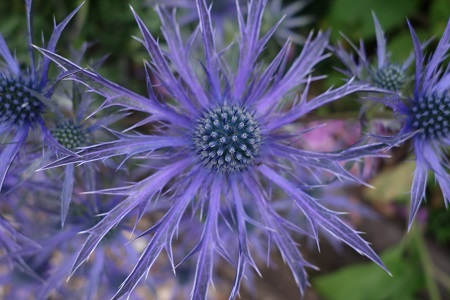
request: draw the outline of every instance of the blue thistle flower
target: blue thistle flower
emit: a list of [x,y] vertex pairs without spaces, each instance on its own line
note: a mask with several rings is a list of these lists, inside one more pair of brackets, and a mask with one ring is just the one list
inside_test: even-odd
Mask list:
[[413,59],[413,53],[401,64],[390,60],[390,54],[387,49],[387,42],[382,28],[374,12],[373,17],[375,26],[377,47],[377,62],[374,67],[366,53],[363,41],[360,41],[359,48],[351,42],[348,38],[343,36],[355,51],[357,59],[350,52],[349,54],[341,43],[334,49],[336,56],[340,59],[347,69],[340,71],[350,78],[354,77],[362,82],[368,83],[378,88],[394,92],[401,93],[406,84],[409,80],[407,71]]
[[[196,259],[193,287],[190,297],[194,299],[205,299],[214,273],[215,262],[220,255],[237,268],[230,299],[237,296],[243,274],[253,269],[258,272],[250,236],[254,231],[247,229],[248,225],[257,226],[278,249],[289,266],[302,294],[307,284],[306,267],[313,267],[304,260],[290,232],[306,232],[284,218],[275,206],[280,194],[292,201],[292,210],[305,215],[316,239],[318,228],[322,228],[387,270],[380,259],[365,241],[339,218],[337,213],[326,208],[302,189],[304,182],[295,175],[301,168],[313,176],[327,172],[339,178],[360,181],[344,169],[339,162],[355,157],[360,149],[350,149],[341,155],[309,152],[293,146],[301,132],[291,133],[299,118],[321,106],[357,91],[372,91],[371,87],[351,82],[307,100],[307,95],[310,83],[318,78],[311,75],[314,66],[327,57],[328,33],[311,34],[306,40],[302,51],[288,68],[286,64],[289,43],[285,44],[278,55],[265,67],[257,61],[275,28],[260,37],[261,20],[267,1],[259,0],[249,1],[246,19],[237,5],[240,36],[237,45],[240,54],[237,65],[226,57],[227,52],[217,51],[210,12],[204,0],[197,0],[204,59],[189,59],[198,32],[194,33],[186,43],[182,40],[174,15],[163,9],[157,9],[169,51],[163,51],[137,14],[132,10],[143,37],[142,42],[153,60],[145,65],[170,95],[169,101],[161,101],[157,96],[157,89],[148,77],[148,98],[138,95],[45,49],[38,49],[92,89],[107,98],[105,105],[116,105],[150,114],[132,128],[150,124],[152,134],[117,134],[118,140],[92,146],[78,153],[79,157],[70,156],[49,164],[48,168],[79,162],[101,160],[124,154],[124,162],[133,157],[143,159],[150,170],[148,176],[129,186],[103,191],[127,197],[87,231],[88,236],[74,264],[74,270],[78,269],[99,244],[103,237],[134,209],[138,210],[138,221],[144,215],[146,207],[165,201],[171,204],[166,212],[152,227],[141,234],[152,236],[134,268],[120,287],[114,299],[128,295],[149,271],[163,251],[167,253],[173,269],[177,270],[172,247],[182,220],[187,216],[199,217],[199,234],[185,235],[178,239],[189,238],[194,245],[180,263],[190,258]],[[224,243],[222,225],[228,223],[236,228],[233,242]],[[202,64],[203,75],[192,66],[199,60]],[[300,96],[294,96],[301,84],[306,86]]]
[[[68,114],[72,117],[66,117],[62,114],[52,130],[50,132],[52,137],[64,148],[72,152],[76,152],[83,148],[89,147],[91,144],[95,144],[95,139],[99,137],[99,133],[108,126],[123,118],[126,114],[120,113],[110,114],[92,121],[91,119],[90,109],[94,100],[93,94],[84,90],[80,84],[74,83],[72,87],[71,92],[68,96],[72,102],[72,111]],[[75,183],[75,164],[69,164],[64,166],[64,178],[60,197],[61,201],[61,221],[63,226],[68,213]],[[83,187],[90,191],[96,189],[94,177],[97,167],[90,164],[83,164],[78,170],[83,182]],[[48,154],[54,156],[52,152]]]
[[398,97],[383,99],[374,99],[389,106],[397,113],[404,122],[400,131],[393,137],[386,137],[376,136],[379,141],[383,141],[391,147],[402,143],[408,139],[412,139],[412,145],[414,150],[416,166],[411,191],[411,203],[408,227],[409,229],[425,196],[428,173],[431,169],[442,190],[445,204],[448,205],[450,198],[450,182],[447,170],[449,166],[445,148],[449,146],[450,128],[448,117],[450,113],[450,66],[443,68],[442,65],[450,48],[450,22],[448,23],[441,39],[434,53],[425,59],[423,49],[427,43],[421,44],[411,24],[408,21],[414,47],[415,61],[415,73],[414,88],[410,96],[402,98]]
[[87,132],[81,122],[76,122],[70,119],[66,120],[60,122],[56,124],[55,128],[51,132],[53,136],[63,147],[68,149],[72,151],[85,145],[87,141]]
[[[20,64],[8,49],[6,42],[0,33],[0,55],[4,62],[0,68],[0,134],[4,143],[0,153],[0,189],[1,189],[9,168],[14,160],[25,141],[30,130],[39,125],[43,138],[49,145],[54,147],[67,154],[69,153],[60,148],[51,136],[41,116],[47,106],[51,105],[50,98],[53,92],[52,82],[48,77],[48,72],[50,63],[50,59],[45,57],[38,63],[35,62],[34,50],[32,48],[31,0],[26,0],[27,32],[27,43],[29,48],[30,64],[27,69],[21,71]],[[47,50],[54,51],[58,40],[64,28],[80,7],[78,7],[59,24],[55,26],[52,34],[46,47]]]

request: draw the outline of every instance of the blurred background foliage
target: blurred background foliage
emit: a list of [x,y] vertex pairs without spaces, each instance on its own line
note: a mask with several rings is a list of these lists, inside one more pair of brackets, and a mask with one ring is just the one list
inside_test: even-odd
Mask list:
[[[371,263],[343,266],[337,271],[313,275],[313,288],[317,291],[311,299],[450,299],[450,277],[444,270],[449,261],[450,245],[450,213],[443,205],[442,196],[431,177],[427,195],[428,200],[423,209],[424,219],[406,235],[404,219],[406,215],[409,196],[406,192],[410,189],[414,164],[407,160],[407,149],[399,150],[393,158],[382,163],[379,173],[369,182],[377,188],[373,190],[362,190],[361,199],[377,209],[381,216],[401,228],[398,243],[377,249],[395,277],[390,277]],[[403,61],[413,49],[406,20],[411,22],[422,40],[435,36],[434,44],[442,34],[450,15],[450,1],[446,0],[313,0],[302,13],[312,16],[316,21],[298,31],[305,37],[310,30],[332,29],[331,40],[333,44],[341,38],[341,32],[356,44],[362,38],[370,55],[376,52],[376,46],[372,12],[376,14],[388,38],[388,45],[394,60]],[[136,0],[122,1],[100,0],[88,0],[63,34],[57,49],[64,56],[68,56],[70,47],[79,48],[83,42],[91,42],[92,46],[87,54],[86,64],[105,55],[109,56],[100,71],[103,76],[141,93],[145,93],[145,78],[143,63],[147,56],[144,50],[132,36],[140,36],[129,6],[131,4],[146,22],[152,32],[157,36],[160,23],[152,8],[143,1]],[[27,56],[25,34],[26,30],[24,1],[0,1],[0,32],[20,59],[26,62]],[[34,0],[33,10],[34,28],[33,36],[35,44],[40,45],[42,37],[47,41],[53,25],[53,17],[59,22],[82,1]],[[335,58],[329,58],[320,66],[318,72],[331,74],[318,88],[323,90],[334,84],[342,84],[342,75],[332,68],[340,63]],[[342,107],[333,106],[321,113],[326,115],[335,111],[359,110],[358,106],[337,103]],[[433,260],[437,253],[448,253],[442,256],[445,262]],[[439,251],[435,250],[430,245],[437,245]],[[297,0],[284,1],[285,5]],[[297,45],[296,52],[302,47]],[[372,237],[365,236],[370,242]],[[375,249],[377,244],[373,241]]]
[[[388,37],[388,46],[392,53],[394,59],[402,60],[409,55],[411,48],[410,36],[406,23],[406,19],[410,20],[422,39],[441,35],[450,14],[450,4],[448,0],[368,0],[364,1],[350,0],[312,0],[302,12],[313,17],[315,21],[310,25],[298,30],[306,37],[310,30],[332,30],[332,43],[341,38],[340,33],[344,34],[356,43],[360,38],[366,42],[368,53],[375,51],[375,35],[372,16],[372,12],[375,12]],[[102,70],[107,77],[125,84],[132,84],[131,78],[141,75],[134,72],[142,72],[142,61],[146,56],[138,42],[130,37],[140,35],[129,7],[129,4],[136,9],[152,31],[157,32],[159,28],[159,20],[147,1],[138,0],[122,1],[88,0],[63,35],[59,49],[63,53],[69,45],[76,47],[86,41],[94,43],[88,57],[99,57],[106,54],[110,56]],[[27,54],[24,50],[25,42],[23,38],[26,27],[23,1],[0,1],[0,31],[7,40],[11,48],[16,49],[19,56]],[[42,32],[47,39],[53,23],[53,17],[60,21],[82,1],[34,0],[33,7],[35,43],[39,44]],[[283,0],[285,5],[298,0]],[[136,89],[144,90],[137,84]]]

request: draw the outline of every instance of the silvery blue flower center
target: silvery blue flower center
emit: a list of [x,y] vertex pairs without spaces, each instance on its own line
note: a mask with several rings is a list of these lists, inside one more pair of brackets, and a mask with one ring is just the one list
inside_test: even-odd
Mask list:
[[378,87],[393,91],[399,90],[404,84],[406,79],[403,71],[400,66],[395,64],[391,64],[380,69],[377,69],[374,75],[373,79],[375,83]]
[[258,156],[260,151],[261,141],[261,133],[260,126],[255,119],[253,114],[243,107],[233,105],[229,106],[225,105],[205,112],[198,120],[194,135],[194,145],[195,151],[205,167],[225,173],[235,172],[243,170],[253,163]]
[[411,126],[415,129],[421,130],[420,134],[425,138],[436,139],[450,136],[450,94],[446,92],[441,94],[434,94],[427,96],[420,97],[410,109],[411,119]]
[[6,123],[20,125],[34,123],[41,112],[42,112],[43,106],[40,100],[35,97],[29,92],[27,88],[35,90],[35,87],[29,82],[22,80],[11,79],[2,77],[4,78],[0,78],[0,123]]
[[60,144],[67,149],[73,150],[84,145],[86,140],[86,133],[80,125],[77,125],[70,121],[66,121],[58,124],[54,130],[52,130],[52,135],[58,142]]

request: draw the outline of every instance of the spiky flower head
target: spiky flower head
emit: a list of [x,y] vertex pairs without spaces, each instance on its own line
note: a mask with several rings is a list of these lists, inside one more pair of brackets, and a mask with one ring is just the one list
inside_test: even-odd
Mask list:
[[3,74],[0,74],[0,123],[4,124],[8,124],[12,126],[22,126],[26,124],[35,124],[38,119],[43,108],[42,102],[37,98],[31,94],[30,90],[40,92],[37,86],[30,80],[19,78],[19,79],[7,77]]
[[199,161],[209,169],[224,173],[237,172],[247,169],[248,166],[254,164],[259,155],[261,144],[261,133],[260,126],[253,115],[243,107],[224,105],[205,112],[198,120],[193,139],[194,141],[194,150],[198,156]]
[[[286,63],[289,47],[287,42],[272,61],[265,64],[258,60],[275,29],[260,37],[261,21],[267,1],[255,0],[249,2],[245,18],[238,8],[239,36],[236,45],[239,54],[237,63],[234,55],[228,56],[228,50],[217,49],[210,12],[204,0],[197,0],[201,40],[196,39],[197,31],[186,42],[182,39],[174,13],[165,9],[157,9],[168,50],[164,52],[137,14],[133,12],[143,37],[142,43],[149,53],[152,62],[145,64],[169,94],[169,101],[160,101],[148,75],[148,98],[138,95],[45,49],[40,50],[92,89],[108,99],[107,105],[119,105],[126,109],[141,111],[149,115],[132,128],[150,124],[150,134],[117,133],[119,140],[90,147],[78,153],[78,157],[67,157],[50,164],[48,168],[72,163],[104,159],[124,154],[124,161],[134,157],[145,161],[147,177],[130,186],[103,191],[127,197],[103,217],[102,221],[87,231],[89,235],[74,264],[75,270],[81,266],[107,233],[135,208],[139,211],[138,220],[145,214],[144,208],[160,203],[170,203],[163,216],[142,235],[152,234],[151,239],[133,270],[122,284],[114,299],[129,294],[154,265],[162,252],[166,251],[176,274],[178,263],[183,264],[188,258],[196,260],[191,299],[205,299],[217,264],[218,257],[223,257],[236,268],[236,276],[229,298],[237,297],[243,275],[253,269],[258,272],[251,235],[258,231],[277,247],[291,270],[302,294],[307,284],[306,267],[312,267],[303,258],[289,231],[305,232],[286,219],[276,205],[281,197],[291,200],[292,213],[304,214],[316,240],[318,228],[322,228],[369,258],[384,268],[382,262],[364,240],[338,217],[338,213],[327,209],[301,188],[305,184],[298,175],[301,169],[312,178],[319,178],[318,174],[328,173],[341,179],[358,180],[342,167],[341,161],[352,158],[360,149],[349,150],[341,154],[314,153],[296,147],[295,142],[301,134],[297,120],[319,107],[356,91],[373,90],[367,86],[350,82],[308,100],[307,95],[313,68],[328,55],[324,53],[328,45],[328,33],[310,34],[300,55],[287,67]],[[178,237],[183,219],[191,216],[198,216],[197,226]],[[185,256],[177,260],[172,248],[186,240]],[[191,59],[196,42],[202,42],[204,56]]]
[[[58,97],[64,97],[69,98],[72,102],[71,109],[67,109],[64,113],[72,117],[65,117],[63,113],[58,112],[59,117],[54,127],[50,132],[52,138],[63,148],[73,152],[78,152],[84,147],[89,147],[97,139],[101,136],[100,131],[104,130],[111,124],[119,120],[126,115],[122,113],[107,114],[106,110],[104,116],[96,118],[90,118],[93,103],[95,98],[92,93],[87,92],[83,85],[71,81],[70,89],[58,95]],[[71,200],[75,184],[76,172],[75,168],[73,164],[64,165],[64,179],[62,183],[61,196],[61,221],[63,226],[68,213]],[[98,168],[97,164],[94,166],[90,164],[86,164],[77,170],[83,187],[89,189],[95,189],[95,185],[92,179]],[[49,153],[49,155],[58,155],[59,153]],[[86,47],[82,47],[82,53]]]
[[[50,132],[52,137],[56,140],[56,142],[64,148],[70,151],[79,151],[80,147],[86,146],[88,135],[88,131],[84,123],[79,120],[66,119],[62,118],[56,125],[54,129]],[[61,196],[60,194],[61,204],[61,224],[64,226],[69,209],[75,184],[75,170],[74,165],[68,164],[70,165],[64,166],[64,179],[62,183]],[[88,176],[90,181],[93,172],[90,167],[90,165],[86,165]]]
[[450,204],[450,181],[448,173],[449,164],[445,152],[450,144],[450,128],[449,124],[450,108],[450,68],[442,66],[450,48],[450,20],[435,50],[426,60],[422,51],[426,45],[420,43],[412,26],[408,22],[412,38],[416,63],[415,70],[414,88],[406,97],[396,97],[388,99],[379,99],[379,101],[391,107],[400,117],[403,121],[403,126],[398,134],[392,138],[382,137],[377,137],[391,146],[398,145],[411,137],[415,156],[416,166],[411,191],[411,205],[409,219],[409,228],[425,196],[428,173],[431,169],[434,173],[436,180],[441,187],[446,205]]
[[430,141],[437,140],[444,140],[449,137],[450,131],[449,125],[450,109],[450,95],[448,90],[438,92],[434,92],[428,95],[422,96],[411,104],[408,108],[407,122],[407,126],[413,130],[417,130],[421,139]]
[[[45,124],[41,115],[49,101],[53,91],[52,82],[48,77],[48,73],[50,61],[46,56],[36,64],[34,50],[32,47],[31,0],[25,0],[26,5],[27,25],[27,35],[26,39],[29,50],[30,63],[27,69],[21,69],[19,61],[13,56],[8,48],[5,40],[0,33],[0,58],[4,60],[0,67],[0,136],[6,141],[5,146],[1,145],[0,154],[0,190],[10,167],[26,139],[30,130],[37,126],[40,127],[44,140],[50,145],[63,152],[67,153],[64,148],[60,147],[51,136]],[[54,51],[61,32],[79,8],[79,7],[68,16],[59,24],[55,27],[47,45],[46,49],[50,51]]]
[[389,64],[373,71],[373,75],[372,78],[376,86],[387,90],[394,91],[399,91],[403,87],[406,82],[406,77],[405,70],[400,66],[396,64]]
[[74,150],[82,146],[85,146],[86,140],[86,132],[82,126],[75,123],[71,120],[67,120],[69,121],[64,121],[57,123],[55,128],[51,132],[53,136],[59,144],[60,144],[64,147],[70,150]]
[[337,56],[345,66],[346,70],[341,70],[344,74],[350,77],[354,77],[358,80],[362,81],[384,90],[401,93],[405,86],[409,80],[407,70],[411,63],[413,57],[412,53],[402,64],[390,61],[390,54],[387,49],[387,42],[382,28],[374,12],[373,17],[375,26],[377,47],[377,62],[375,65],[368,57],[363,43],[361,40],[359,48],[355,45],[346,37],[344,37],[348,42],[356,53],[356,56],[352,53],[348,53],[343,44],[339,44],[334,50]]

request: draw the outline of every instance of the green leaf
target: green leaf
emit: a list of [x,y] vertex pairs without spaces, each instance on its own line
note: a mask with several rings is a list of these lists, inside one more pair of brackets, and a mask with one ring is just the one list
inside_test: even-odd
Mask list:
[[419,0],[368,0],[364,1],[346,0],[336,0],[332,2],[327,19],[329,23],[328,25],[333,25],[335,37],[337,37],[337,32],[342,32],[353,40],[363,39],[375,36],[374,23],[373,25],[372,11],[375,12],[384,30],[387,31],[398,27],[402,27],[406,25],[406,18],[412,15],[418,7]]
[[[391,58],[394,63],[402,64],[408,57],[412,52],[413,48],[412,43],[410,32],[405,30],[399,33],[392,38],[388,42],[388,49],[391,54]],[[413,69],[414,63],[413,61],[409,69]]]
[[430,9],[430,14],[428,18],[432,26],[433,32],[436,36],[441,36],[443,32],[448,21],[448,19],[450,15],[450,6],[448,0],[433,0]]
[[404,162],[394,167],[386,169],[379,173],[377,175],[370,183],[375,189],[364,188],[363,194],[369,201],[378,202],[405,201],[409,200],[409,194],[407,193],[411,188],[415,166],[415,162]]
[[388,250],[380,256],[394,277],[391,277],[373,263],[362,264],[348,267],[331,274],[317,277],[313,281],[313,285],[318,292],[328,300],[377,300],[381,299],[386,300],[395,299],[410,300],[417,299],[414,295],[424,287],[424,280],[420,265],[420,258],[417,249],[410,247],[406,248],[403,243]]

